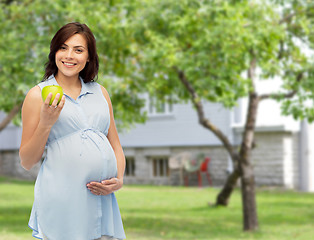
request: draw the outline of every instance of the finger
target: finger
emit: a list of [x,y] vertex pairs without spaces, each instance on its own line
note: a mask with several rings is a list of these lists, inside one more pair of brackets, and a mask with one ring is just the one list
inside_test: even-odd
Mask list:
[[117,189],[118,187],[119,189],[118,185],[108,184],[110,185],[106,184],[107,185],[97,182],[91,182],[87,184],[87,188],[90,190],[101,192],[104,193],[101,195],[106,195],[111,193]]
[[92,181],[87,184],[94,185],[99,184],[99,182]]
[[106,185],[111,185],[112,183],[112,181],[110,180],[103,180],[101,183],[101,184]]
[[58,105],[58,109],[60,109],[60,111],[63,107],[65,103],[65,99],[66,99],[64,95],[63,95],[59,104]]
[[52,107],[56,107],[60,97],[60,95],[58,92],[55,96],[55,97],[51,105]]
[[96,186],[90,185],[89,184],[88,189],[91,190],[97,191],[101,189],[102,188],[100,188]]
[[104,196],[109,194],[113,191],[106,191],[98,189],[89,189],[92,194],[97,195],[104,195]]
[[102,187],[102,184],[98,182],[90,182],[88,185],[92,186],[95,187],[93,186]]
[[99,185],[95,186],[91,185],[88,185],[88,189],[93,192],[98,193],[96,192],[100,192],[103,194],[101,195],[106,195],[112,193],[114,189],[112,189],[112,187],[103,186],[103,184],[100,188]]
[[90,189],[96,190],[98,191],[102,190],[106,190],[106,186],[103,185],[99,183],[94,183],[94,182],[89,184],[86,186]]
[[108,185],[115,184],[119,181],[118,180],[117,178],[110,178],[112,179],[102,181],[102,184]]
[[92,190],[90,192],[95,195],[100,195],[102,194],[98,191]]
[[52,97],[52,93],[50,92],[44,102],[45,107],[49,107],[50,104],[49,104]]

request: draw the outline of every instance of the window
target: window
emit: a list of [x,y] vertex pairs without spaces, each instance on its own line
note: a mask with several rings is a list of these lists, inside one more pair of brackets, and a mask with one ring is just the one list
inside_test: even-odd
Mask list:
[[173,108],[172,104],[166,102],[162,102],[162,101],[157,99],[154,97],[149,97],[148,100],[148,115],[152,116],[157,115],[165,115],[169,114],[173,112]]
[[169,172],[168,159],[167,157],[155,157],[153,158],[152,158],[153,176],[154,177],[167,177],[169,176]]
[[132,157],[126,157],[126,161],[125,176],[135,176],[135,159]]

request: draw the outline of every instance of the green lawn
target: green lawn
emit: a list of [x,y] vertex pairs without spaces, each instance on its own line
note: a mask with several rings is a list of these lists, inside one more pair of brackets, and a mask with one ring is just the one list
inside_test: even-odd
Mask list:
[[[257,189],[257,195],[260,230],[255,233],[243,233],[242,228],[241,200],[239,190],[235,191],[228,207],[209,207],[207,202],[214,202],[219,189],[207,188],[202,189],[196,188],[148,186],[125,186],[122,190],[116,193],[118,200],[128,240],[146,240],[172,239],[176,240],[191,239],[203,239],[216,240],[239,239],[286,240],[309,240],[314,239],[314,194],[308,194],[288,191]],[[0,240],[32,240],[31,231],[27,225],[33,199],[33,182],[22,182],[0,177]]]

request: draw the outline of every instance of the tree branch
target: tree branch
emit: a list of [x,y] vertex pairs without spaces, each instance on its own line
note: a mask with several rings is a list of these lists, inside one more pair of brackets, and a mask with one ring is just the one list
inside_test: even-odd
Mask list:
[[227,180],[222,189],[218,195],[216,199],[216,201],[215,205],[218,206],[227,206],[229,202],[230,196],[232,193],[234,188],[235,188],[237,181],[240,176],[240,172],[238,167],[235,167],[232,173],[228,176]]
[[296,12],[292,12],[294,13],[291,13],[283,17],[279,22],[279,24],[282,24],[289,21],[290,20],[295,16],[298,14]]
[[177,67],[174,67],[178,75],[179,79],[188,91],[192,98],[192,102],[196,109],[198,114],[199,123],[204,127],[208,129],[214,133],[214,134],[223,144],[232,158],[233,162],[237,162],[237,155],[234,151],[232,145],[228,139],[223,133],[220,129],[219,129],[208,119],[205,116],[202,103],[200,98],[191,84],[187,79],[183,71],[178,69]]
[[[297,15],[297,12],[292,12],[294,13],[291,13],[285,16],[281,19],[280,19],[278,23],[279,23],[279,25],[283,24],[283,23],[287,22],[293,18],[293,17]],[[244,24],[243,27],[244,28],[251,26],[251,23],[246,23],[248,24]]]
[[251,82],[252,88],[248,94],[249,95],[249,99],[247,112],[243,135],[242,138],[242,142],[239,153],[240,155],[240,162],[248,163],[248,156],[252,149],[255,145],[254,140],[254,134],[257,114],[258,104],[258,98],[255,87],[255,83],[254,83],[256,75],[256,64],[257,60],[253,50],[250,50],[251,59],[249,68],[247,72],[248,78]]
[[20,104],[15,105],[5,118],[4,118],[0,124],[0,132],[9,124],[14,117],[20,110],[22,106],[23,103],[18,103]]
[[291,98],[295,95],[297,91],[295,90],[294,90],[290,92],[285,94],[278,93],[270,94],[263,94],[259,96],[259,101],[272,98],[274,99],[285,98]]
[[282,58],[284,54],[284,45],[283,40],[280,40],[280,44],[277,58],[278,60],[282,59]]
[[[293,91],[284,94],[284,93],[265,94],[260,95],[259,97],[259,101],[272,98],[274,99],[287,98],[292,98],[297,92],[297,90],[293,90]],[[303,72],[300,72],[296,77],[296,82],[298,83],[302,80],[303,76]]]
[[253,50],[251,50],[250,53],[252,57],[252,58],[250,62],[250,66],[248,70],[248,77],[251,81],[252,88],[251,93],[254,93],[256,91],[255,88],[255,82],[254,84],[255,77],[256,65],[256,61],[257,61],[254,52],[253,54]]

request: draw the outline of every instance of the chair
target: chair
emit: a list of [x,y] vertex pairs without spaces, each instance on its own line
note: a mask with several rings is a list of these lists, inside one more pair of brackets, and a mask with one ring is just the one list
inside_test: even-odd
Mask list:
[[208,170],[208,166],[210,162],[210,158],[208,157],[206,157],[204,162],[202,162],[202,163],[198,171],[197,170],[198,177],[198,181],[199,187],[202,187],[202,178],[201,173],[204,172],[206,173],[207,179],[211,187],[212,185],[212,181]]
[[[204,158],[206,159],[201,160],[201,162],[198,162],[197,159],[193,159],[186,164],[185,169],[189,172],[193,172],[197,173],[198,179],[198,186],[201,187],[202,187],[202,175],[201,177],[202,172],[205,172],[207,177],[208,183],[209,181],[210,186],[212,186],[212,181],[209,172],[208,166],[210,162],[210,158],[208,157]],[[188,186],[188,175],[186,175],[184,179],[185,185],[186,186]],[[198,160],[200,160],[199,158]]]

